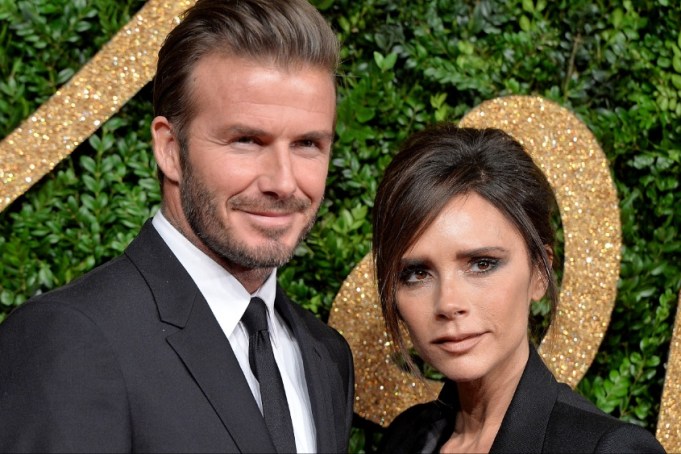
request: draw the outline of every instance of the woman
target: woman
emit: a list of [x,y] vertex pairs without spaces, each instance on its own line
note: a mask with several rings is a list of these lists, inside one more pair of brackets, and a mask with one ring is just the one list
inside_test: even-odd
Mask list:
[[550,221],[554,200],[548,181],[519,143],[498,129],[476,130],[443,125],[413,135],[388,167],[378,190],[374,211],[374,257],[380,297],[388,331],[413,369],[399,325],[405,323],[418,354],[447,378],[438,400],[412,407],[395,419],[382,440],[384,452],[665,452],[650,432],[607,415],[565,385],[556,382],[527,337],[530,304],[546,295],[555,309],[557,294],[552,272],[554,234]]

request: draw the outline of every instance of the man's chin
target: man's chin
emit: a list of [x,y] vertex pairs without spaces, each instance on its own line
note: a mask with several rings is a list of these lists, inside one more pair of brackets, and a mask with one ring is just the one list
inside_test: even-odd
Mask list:
[[266,268],[275,268],[285,265],[292,257],[296,246],[283,243],[279,241],[267,240],[269,241],[262,241],[252,244],[242,244],[239,248],[228,250],[226,254],[220,254],[225,260],[241,267],[249,269]]

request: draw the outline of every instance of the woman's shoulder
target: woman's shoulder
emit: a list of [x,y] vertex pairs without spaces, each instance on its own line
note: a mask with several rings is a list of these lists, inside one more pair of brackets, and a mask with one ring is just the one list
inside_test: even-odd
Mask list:
[[448,437],[452,430],[446,431],[451,424],[451,414],[448,418],[441,402],[434,401],[410,407],[395,418],[386,430],[381,441],[379,452],[390,453],[435,452],[441,444],[441,437]]
[[623,452],[664,453],[664,449],[651,433],[644,428],[622,421],[603,412],[592,403],[572,390],[566,385],[560,383],[557,399],[548,424],[545,449],[549,452],[565,451],[567,447],[573,452],[619,453]]

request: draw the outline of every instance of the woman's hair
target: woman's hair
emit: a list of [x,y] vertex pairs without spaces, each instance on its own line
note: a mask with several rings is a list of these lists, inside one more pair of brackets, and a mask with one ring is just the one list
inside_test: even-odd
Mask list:
[[555,203],[553,192],[545,176],[518,142],[501,130],[461,128],[448,124],[428,128],[411,136],[387,168],[378,189],[373,212],[373,255],[380,299],[387,329],[408,365],[412,366],[400,328],[400,318],[396,302],[396,293],[399,282],[401,258],[435,219],[449,201],[456,196],[476,193],[494,206],[514,225],[526,244],[531,264],[539,270],[546,283],[552,317],[557,303],[557,290],[547,249],[554,246],[554,233],[551,223],[551,216]]

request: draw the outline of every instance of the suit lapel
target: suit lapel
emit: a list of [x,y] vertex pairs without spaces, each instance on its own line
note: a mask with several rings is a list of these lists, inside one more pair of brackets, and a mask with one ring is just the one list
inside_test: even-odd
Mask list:
[[242,452],[275,452],[274,448],[268,435],[258,436],[253,435],[269,433],[262,416],[230,345],[202,296],[200,301],[195,301],[193,310],[185,328],[169,336],[167,340],[180,357],[198,384]]
[[334,452],[338,450],[337,439],[336,420],[330,398],[335,393],[344,393],[338,376],[329,374],[329,370],[336,370],[330,367],[327,360],[330,356],[322,342],[314,337],[307,324],[284,294],[280,287],[277,287],[277,295],[275,301],[275,307],[293,332],[299,346],[303,360],[306,380],[316,430],[317,448],[318,452]]
[[262,416],[230,345],[208,305],[191,278],[148,220],[138,236],[125,252],[144,276],[155,298],[161,320],[180,328],[166,338],[168,342],[178,355],[222,421],[240,451],[245,452],[274,452],[274,448],[268,436],[253,436],[268,433]]
[[542,452],[549,419],[557,398],[558,388],[556,380],[543,363],[534,347],[530,345],[530,356],[520,381],[492,446],[489,452]]

